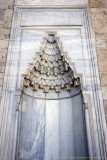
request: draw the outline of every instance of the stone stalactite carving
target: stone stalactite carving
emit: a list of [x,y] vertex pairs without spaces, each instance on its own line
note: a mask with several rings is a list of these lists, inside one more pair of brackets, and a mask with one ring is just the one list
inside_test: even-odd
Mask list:
[[31,87],[33,91],[41,90],[46,93],[51,92],[49,91],[56,92],[60,92],[64,90],[66,90],[68,91],[72,89],[72,87],[77,86],[81,83],[79,83],[79,78],[75,78],[74,75],[73,71],[70,67],[68,63],[66,61],[64,55],[61,54],[62,51],[61,50],[58,44],[57,39],[54,34],[49,34],[47,38],[44,39],[41,49],[41,53],[37,53],[36,57],[34,59],[34,64],[33,68],[29,71],[29,74],[24,77],[24,87]]

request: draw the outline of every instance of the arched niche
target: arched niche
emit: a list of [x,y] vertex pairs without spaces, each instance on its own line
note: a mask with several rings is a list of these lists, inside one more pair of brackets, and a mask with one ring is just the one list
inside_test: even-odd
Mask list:
[[18,132],[17,145],[16,160],[45,160],[66,159],[64,158],[71,159],[79,159],[79,157],[84,157],[84,159],[88,159],[89,155],[88,154],[88,148],[86,128],[85,115],[83,100],[80,82],[79,78],[75,78],[73,71],[66,60],[58,44],[57,37],[52,33],[47,35],[42,44],[42,50],[37,55],[34,59],[34,63],[32,67],[29,71],[28,74],[24,75],[23,82],[23,88],[21,96],[20,105],[20,111]]
[[[91,24],[89,11],[86,6],[82,7],[76,6],[76,8],[73,6],[55,6],[54,4],[50,6],[25,6],[25,2],[23,6],[15,6],[14,8],[13,21],[12,25],[7,58],[5,71],[4,78],[3,88],[1,97],[0,108],[0,160],[14,160],[16,153],[16,142],[17,132],[19,131],[18,120],[20,116],[20,108],[22,86],[20,85],[22,81],[21,80],[22,75],[28,67],[28,63],[32,61],[32,56],[34,57],[38,47],[43,37],[45,37],[47,31],[55,31],[63,44],[63,51],[67,53],[66,59],[67,59],[71,68],[73,69],[74,73],[78,72],[78,76],[74,77],[80,77],[80,82],[84,100],[85,103],[84,108],[85,116],[86,120],[89,154],[91,160],[95,157],[99,158],[102,157],[107,158],[107,141],[106,143],[107,135],[107,128],[104,110],[102,91],[99,75],[97,62],[97,58],[95,48],[94,36]],[[24,58],[27,53],[27,59]]]

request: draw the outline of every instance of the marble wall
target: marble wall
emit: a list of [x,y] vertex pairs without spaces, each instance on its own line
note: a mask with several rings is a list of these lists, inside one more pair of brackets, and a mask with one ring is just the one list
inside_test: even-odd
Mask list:
[[34,5],[32,6],[36,5],[41,6],[41,5],[45,6],[49,5],[47,6],[57,5],[61,6],[62,5],[66,6],[64,5],[68,6],[66,5],[70,6],[69,5],[75,6],[79,5],[80,6],[87,5],[88,4],[88,0],[76,0],[74,1],[70,0],[72,1],[66,0],[53,0],[51,4],[51,1],[49,0],[44,0],[46,1],[40,0],[16,0],[15,3],[17,5],[25,5],[26,2],[26,5]]
[[[19,136],[19,142],[18,149],[17,160],[36,160],[34,159],[41,160],[47,160],[49,159],[53,160],[58,159],[63,159],[67,158],[68,160],[73,159],[80,159],[76,157],[86,157],[88,156],[87,147],[87,142],[85,128],[85,123],[84,114],[83,103],[81,94],[78,89],[74,90],[79,94],[76,94],[71,98],[58,99],[54,100],[40,99],[32,97],[28,95],[23,94],[22,98],[21,109],[20,129]],[[70,93],[66,93],[69,95],[70,97]],[[56,94],[57,97],[57,93],[53,93]]]

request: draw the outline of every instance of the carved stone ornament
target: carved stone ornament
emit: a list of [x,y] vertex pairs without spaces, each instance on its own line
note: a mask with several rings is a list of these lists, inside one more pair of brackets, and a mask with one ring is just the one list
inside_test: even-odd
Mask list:
[[80,85],[79,78],[75,78],[74,75],[73,71],[68,64],[65,59],[65,56],[61,54],[62,52],[58,44],[58,41],[54,34],[49,34],[47,38],[44,38],[44,40],[41,48],[41,52],[39,54],[38,52],[36,56],[34,59],[34,64],[32,68],[33,69],[30,69],[28,74],[25,76],[24,77],[24,87],[31,87],[33,91],[41,90],[42,91],[46,93],[51,92],[49,91],[56,92],[60,92],[64,90],[69,91],[73,88],[72,87],[78,86]]

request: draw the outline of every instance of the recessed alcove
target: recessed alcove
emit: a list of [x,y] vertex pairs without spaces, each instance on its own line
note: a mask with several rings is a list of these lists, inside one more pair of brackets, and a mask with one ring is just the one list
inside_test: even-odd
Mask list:
[[[32,100],[32,96],[37,99],[41,97],[41,93],[32,91],[32,87],[27,89],[25,88],[23,91],[23,78],[29,71],[32,67],[33,62],[33,58],[38,54],[34,52],[40,52],[40,46],[44,37],[46,37],[47,33],[52,31],[56,33],[56,37],[59,37],[60,44],[61,48],[64,53],[65,58],[69,64],[70,68],[73,70],[75,78],[80,77],[80,83],[81,87],[75,89],[76,86],[71,90],[71,97],[75,99],[76,96],[72,97],[74,93],[82,95],[82,102],[84,110],[84,115],[86,124],[86,128],[88,145],[89,156],[93,159],[93,157],[102,157],[106,156],[106,145],[105,140],[107,136],[106,131],[105,115],[104,112],[102,94],[98,71],[97,60],[95,49],[95,45],[93,41],[93,37],[91,25],[89,17],[88,9],[85,7],[67,7],[61,6],[62,7],[55,6],[51,7],[43,6],[35,7],[37,6],[29,6],[30,0],[25,7],[15,6],[13,21],[7,59],[5,74],[4,79],[3,92],[1,102],[1,113],[5,110],[4,123],[1,134],[1,153],[0,155],[2,160],[14,160],[16,155],[16,150],[18,149],[19,131],[20,125],[21,105],[24,111],[25,108],[26,110],[25,103],[29,106],[25,100],[30,99],[29,104]],[[48,107],[51,105],[53,100],[49,99],[53,95],[51,94],[43,93],[42,96],[47,94],[47,98],[49,102]],[[55,97],[62,96],[65,100],[63,93],[56,93]],[[22,4],[26,1],[20,0],[17,4]],[[31,5],[36,4],[33,0]],[[45,95],[45,99],[41,99],[41,101],[45,101],[46,97]],[[60,100],[63,106],[63,99]],[[23,106],[21,102],[24,98]],[[65,103],[69,101],[69,97]],[[58,129],[58,124],[53,126],[57,126]],[[63,16],[64,12],[66,16]],[[76,99],[74,103],[77,103]],[[26,113],[28,113],[32,110],[30,110]],[[5,147],[5,153],[3,152]],[[47,113],[47,118],[49,115]],[[32,153],[35,151],[33,149]],[[69,93],[67,90],[67,94]],[[66,123],[62,121],[64,124]],[[48,146],[50,145],[48,142]]]

